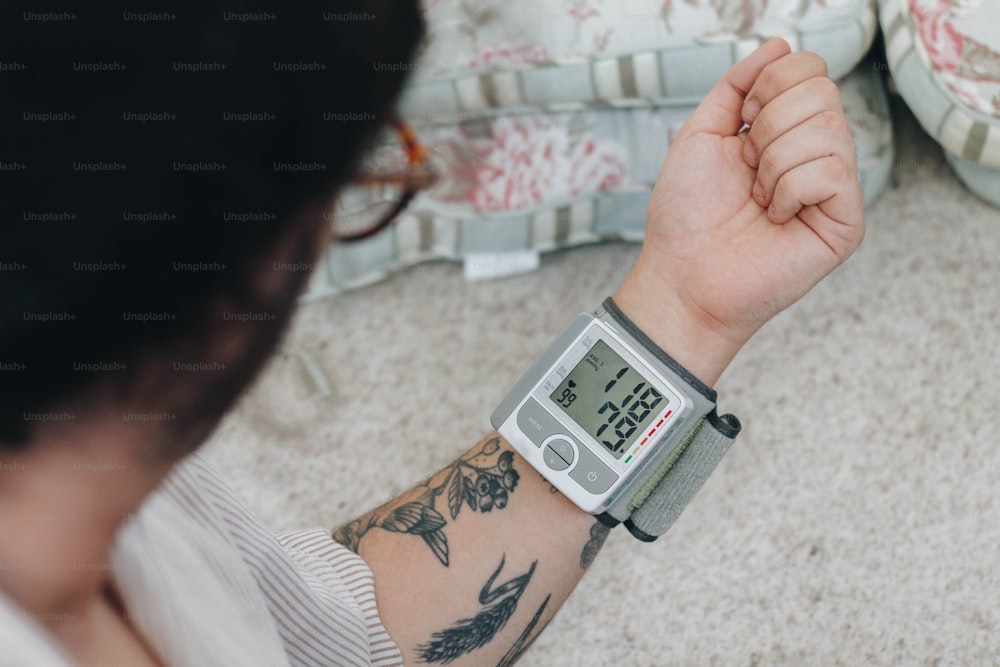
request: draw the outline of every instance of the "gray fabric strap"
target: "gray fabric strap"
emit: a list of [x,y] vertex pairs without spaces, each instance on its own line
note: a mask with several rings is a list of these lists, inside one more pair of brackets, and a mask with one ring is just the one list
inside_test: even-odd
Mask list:
[[659,470],[651,481],[629,501],[630,517],[623,523],[638,540],[652,541],[667,531],[699,490],[726,453],[739,431],[739,422],[733,415],[711,416],[699,425],[693,437],[679,455]]
[[598,316],[617,325],[619,333],[630,337],[633,342],[649,353],[661,365],[659,370],[676,382],[686,385],[692,392],[688,395],[700,404],[704,418],[693,424],[682,439],[669,445],[673,451],[658,464],[657,469],[642,482],[641,486],[618,500],[600,518],[607,526],[622,522],[637,539],[651,542],[667,531],[701,487],[724,456],[741,429],[740,421],[732,414],[719,416],[715,410],[716,392],[690,373],[651,340],[608,297],[597,312]]

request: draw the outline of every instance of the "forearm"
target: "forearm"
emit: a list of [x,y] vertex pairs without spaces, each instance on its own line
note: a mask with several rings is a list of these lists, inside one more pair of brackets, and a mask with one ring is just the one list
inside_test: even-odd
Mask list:
[[334,538],[360,554],[374,571],[377,602],[383,623],[402,650],[407,664],[511,665],[574,589],[605,538],[609,530],[560,495],[494,432],[445,469],[417,487],[334,532]]
[[[620,309],[651,341],[708,386],[713,386],[735,354],[765,321],[795,301],[850,254],[863,237],[863,210],[851,138],[835,88],[826,78],[825,63],[812,53],[791,54],[783,41],[773,39],[728,71],[681,129],[674,141],[650,201],[646,238],[637,263],[613,298]],[[453,464],[408,493],[335,532],[335,538],[361,554],[375,572],[377,599],[385,626],[400,645],[408,663],[511,664],[571,592],[607,534],[607,529],[556,492],[494,433]]]
[[[542,628],[570,594],[607,536],[609,530],[559,493],[494,432],[455,462],[418,486],[334,532],[335,539],[362,555],[375,574],[377,602],[384,624],[403,651],[408,663],[440,663],[480,665],[509,664]],[[717,379],[739,346],[720,339],[666,300],[662,291],[653,300],[646,285],[650,275],[638,264],[614,296],[620,308],[654,340],[709,385]]]

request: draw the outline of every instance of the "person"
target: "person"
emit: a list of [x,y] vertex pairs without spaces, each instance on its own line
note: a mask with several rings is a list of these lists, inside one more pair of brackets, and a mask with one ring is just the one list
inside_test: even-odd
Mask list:
[[[272,353],[302,287],[303,273],[272,270],[281,263],[312,263],[328,241],[327,194],[344,185],[392,107],[411,67],[372,67],[372,63],[409,63],[420,37],[416,4],[370,0],[343,4],[346,20],[280,9],[280,29],[263,15],[219,22],[227,9],[216,3],[173,9],[177,17],[109,20],[98,8],[70,18],[29,19],[5,30],[4,60],[25,63],[24,71],[4,73],[5,104],[22,108],[24,116],[4,122],[5,155],[26,167],[1,174],[6,215],[0,252],[17,267],[0,277],[0,345],[5,371],[0,376],[0,663],[32,665],[511,664],[524,652],[584,575],[610,530],[553,490],[494,432],[448,466],[387,503],[331,532],[313,530],[271,535],[194,453]],[[637,260],[612,298],[637,327],[709,387],[752,335],[844,261],[864,237],[863,209],[854,150],[837,91],[821,58],[773,38],[730,69],[690,116],[670,148],[648,207],[647,233]],[[447,512],[448,482],[462,471],[476,471],[468,503]],[[222,124],[220,114],[267,106],[277,122]],[[366,110],[355,126],[315,121],[322,107]],[[277,57],[292,63],[337,63],[324,72],[274,69]],[[273,164],[315,158],[324,170],[279,170]],[[264,222],[227,222],[225,213],[267,211]],[[159,114],[139,123],[123,120],[132,112]],[[32,113],[76,114],[40,122]],[[119,60],[128,69],[103,71]],[[70,68],[83,57],[92,67]]]

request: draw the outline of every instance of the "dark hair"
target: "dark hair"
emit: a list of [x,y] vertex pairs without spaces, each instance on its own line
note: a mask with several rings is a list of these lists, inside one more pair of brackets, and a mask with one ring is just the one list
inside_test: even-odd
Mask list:
[[423,28],[416,1],[364,0],[263,4],[237,1],[169,4],[169,11],[146,13],[123,8],[117,3],[96,3],[70,12],[3,9],[0,20],[0,210],[0,447],[26,446],[37,423],[60,418],[44,412],[84,396],[98,386],[111,386],[122,397],[150,384],[151,368],[168,373],[171,363],[200,363],[210,335],[231,335],[227,322],[246,324],[246,362],[205,386],[199,419],[216,420],[258,370],[286,322],[306,272],[276,273],[269,260],[279,248],[292,249],[281,261],[315,258],[323,218],[302,212],[322,204],[350,174],[361,152],[383,123],[402,87]]

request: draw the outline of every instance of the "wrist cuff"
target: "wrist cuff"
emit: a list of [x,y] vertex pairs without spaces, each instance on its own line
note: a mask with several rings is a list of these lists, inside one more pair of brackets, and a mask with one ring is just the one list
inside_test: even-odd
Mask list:
[[619,500],[606,512],[598,517],[605,525],[613,526],[620,522],[640,541],[652,541],[667,531],[714,470],[741,430],[740,421],[732,414],[719,415],[714,408],[717,393],[688,371],[660,348],[629,319],[609,296],[601,306],[610,318],[640,345],[683,380],[694,390],[713,404],[711,411],[693,426],[674,451],[640,487]]

